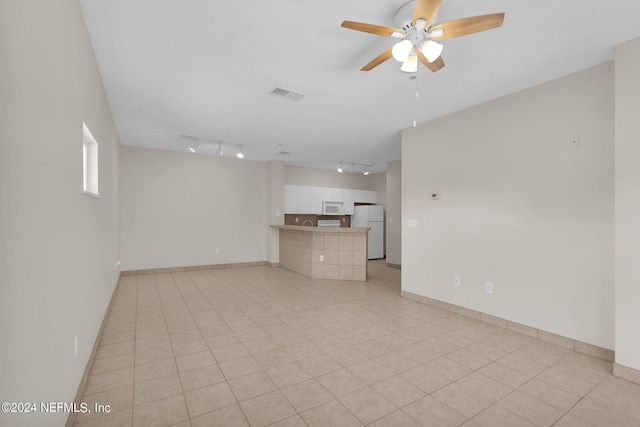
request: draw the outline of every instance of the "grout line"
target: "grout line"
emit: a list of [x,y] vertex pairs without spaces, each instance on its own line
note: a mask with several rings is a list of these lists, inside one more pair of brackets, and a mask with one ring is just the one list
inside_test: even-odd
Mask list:
[[[428,396],[477,372],[489,365],[496,364],[523,374],[529,379],[516,387],[505,384],[510,391],[470,418],[463,415],[465,419],[470,420],[495,405],[524,420],[521,416],[497,404],[502,400],[563,361],[573,354],[583,354],[573,349],[568,349],[566,353],[549,365],[545,364],[543,370],[532,376],[525,372],[503,364],[499,361],[536,342],[541,341],[553,346],[558,345],[507,329],[512,333],[532,339],[521,345],[518,340],[508,342],[510,350],[501,349],[506,353],[495,359],[467,348],[504,333],[505,328],[457,313],[450,312],[441,307],[434,307],[427,304],[428,310],[410,311],[394,318],[392,310],[385,310],[383,304],[390,301],[396,302],[402,298],[397,292],[384,291],[385,284],[371,286],[368,284],[354,288],[344,289],[342,282],[337,281],[329,287],[317,281],[273,274],[265,274],[266,270],[249,270],[245,271],[225,272],[221,274],[219,270],[206,273],[200,270],[152,274],[143,286],[139,285],[140,276],[136,278],[134,345],[134,397],[135,395],[135,351],[137,347],[139,303],[145,303],[141,296],[151,296],[150,289],[158,298],[158,303],[170,343],[188,418],[192,420],[186,400],[186,395],[178,367],[174,344],[167,320],[168,309],[175,316],[182,316],[188,313],[191,320],[175,322],[171,325],[194,322],[201,339],[205,341],[208,350],[219,369],[219,362],[216,358],[196,319],[206,318],[210,314],[215,314],[216,320],[230,329],[224,334],[231,334],[238,340],[241,347],[255,360],[254,356],[234,330],[229,327],[230,319],[237,315],[250,321],[272,341],[273,337],[256,320],[269,317],[279,324],[286,326],[292,331],[274,335],[294,334],[301,337],[304,343],[313,343],[317,338],[304,332],[319,328],[328,332],[327,337],[336,337],[341,334],[366,329],[370,332],[385,332],[380,335],[374,333],[365,340],[349,340],[345,342],[347,347],[356,349],[358,344],[387,337],[401,337],[411,342],[407,347],[420,346],[423,342],[451,334],[451,340],[459,343],[472,342],[461,346],[457,344],[449,343],[457,348],[424,363],[419,362],[418,367],[425,366],[434,361],[444,359],[468,368],[470,372],[429,393],[418,387],[424,393]],[[417,342],[399,335],[403,331],[409,331],[426,323],[436,325],[452,321],[448,327],[442,326],[442,332]],[[476,357],[488,360],[487,364],[474,369],[450,358],[451,354],[461,350],[469,351]],[[301,290],[309,290],[314,303],[306,303],[302,309],[296,311],[295,303],[300,301],[299,294]],[[566,411],[554,408],[563,414],[554,424],[563,418],[595,388],[604,382],[608,376],[604,377]],[[223,380],[217,383],[225,382],[235,399],[235,403],[215,410],[220,410],[238,404],[246,422],[247,417],[237,397],[221,370]],[[323,325],[336,322],[352,328],[346,331],[336,333],[326,330]],[[366,353],[368,360],[374,361],[378,357],[399,351],[394,345],[394,349],[373,357]],[[482,324],[490,324],[500,329],[496,331],[478,327]],[[422,323],[403,322],[407,317],[420,319]],[[385,378],[371,384],[366,383],[365,387],[373,388],[374,385],[389,379]],[[414,367],[401,372],[392,371],[393,375],[389,378],[397,377]],[[202,310],[198,299],[205,301],[208,306],[206,310]],[[424,396],[396,409],[400,410],[426,396]],[[320,349],[321,353],[335,360],[325,350]],[[277,349],[287,351],[280,344],[276,341]],[[224,307],[222,314],[213,306]],[[517,355],[523,359],[534,363],[534,360]],[[455,340],[457,334],[465,340],[461,341]],[[132,401],[132,423],[135,406]],[[543,404],[548,405],[525,393],[529,397]],[[457,316],[469,320],[459,322]],[[159,281],[159,277],[171,279],[166,281]],[[340,364],[342,369],[348,369],[355,364],[345,367]],[[494,381],[504,384],[492,377],[486,376]],[[333,396],[335,401],[341,404],[338,397]],[[276,385],[276,389],[282,394],[282,389]],[[266,370],[261,367],[260,371],[266,374]],[[506,334],[502,339],[511,339]],[[312,375],[312,379],[317,381],[317,376]],[[459,384],[471,393],[476,393]],[[243,375],[237,378],[245,377],[253,373]],[[263,393],[250,399],[261,396],[267,393]],[[355,417],[351,410],[346,410]],[[389,281],[386,286],[394,283]],[[373,316],[380,316],[379,320]],[[183,332],[176,332],[177,336]],[[296,410],[296,414],[302,414]],[[468,334],[460,331],[465,330]],[[294,363],[299,364],[297,359]]]

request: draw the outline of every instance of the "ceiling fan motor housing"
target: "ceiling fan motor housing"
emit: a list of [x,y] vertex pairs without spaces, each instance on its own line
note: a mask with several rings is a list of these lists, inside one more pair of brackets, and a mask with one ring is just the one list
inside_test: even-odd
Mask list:
[[400,28],[406,31],[413,27],[412,20],[413,13],[417,2],[417,0],[413,0],[406,3],[397,10],[393,23],[396,28]]
[[416,4],[416,0],[412,0],[399,8],[394,19],[394,25],[396,28],[400,28],[405,31],[404,39],[410,40],[414,47],[420,47],[425,41],[429,39],[429,35],[428,28],[416,29],[412,23],[412,16]]

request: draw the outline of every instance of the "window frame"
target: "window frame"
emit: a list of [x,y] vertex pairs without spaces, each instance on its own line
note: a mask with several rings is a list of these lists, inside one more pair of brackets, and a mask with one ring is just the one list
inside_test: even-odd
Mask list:
[[84,122],[83,123],[83,143],[82,147],[83,171],[83,184],[81,193],[93,197],[100,199],[102,198],[99,193],[99,147],[98,143]]

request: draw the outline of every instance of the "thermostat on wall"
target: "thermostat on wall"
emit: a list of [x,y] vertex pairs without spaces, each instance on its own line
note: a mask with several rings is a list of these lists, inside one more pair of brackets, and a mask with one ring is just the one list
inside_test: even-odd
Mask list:
[[431,193],[431,199],[435,200],[440,199],[440,193],[433,192],[435,193]]

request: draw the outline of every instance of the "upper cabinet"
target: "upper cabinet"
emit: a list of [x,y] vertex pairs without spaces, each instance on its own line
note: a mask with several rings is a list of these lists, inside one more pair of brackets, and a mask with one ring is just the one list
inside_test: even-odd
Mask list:
[[344,207],[343,207],[345,216],[346,215],[353,215],[354,213],[354,192],[355,190],[348,189],[344,189],[343,191],[342,189],[343,195],[342,201],[344,202]]
[[318,187],[308,187],[310,190],[310,213],[313,214],[321,215],[322,213],[323,189],[324,188]]
[[354,203],[377,203],[377,192],[368,190],[359,190],[335,188],[330,188],[290,185],[285,185],[285,214],[311,214],[322,215],[322,201],[335,201],[344,202],[344,215],[353,215],[354,211]]
[[298,213],[302,214],[303,213],[307,213],[311,212],[310,188],[306,186],[298,186]]
[[284,210],[285,214],[298,214],[298,208],[299,190],[299,186],[289,185],[285,185],[284,194]]
[[353,190],[354,194],[354,203],[377,203],[377,192],[368,190]]

